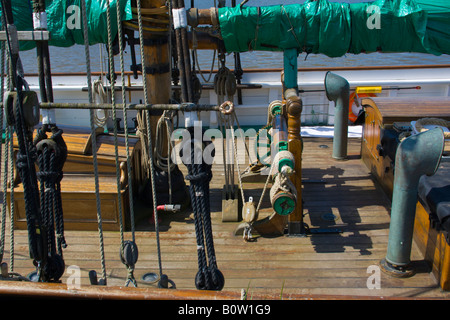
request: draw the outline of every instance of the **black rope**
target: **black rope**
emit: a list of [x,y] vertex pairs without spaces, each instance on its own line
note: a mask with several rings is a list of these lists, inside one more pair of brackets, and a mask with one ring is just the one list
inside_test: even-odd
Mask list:
[[[194,220],[196,236],[198,261],[198,266],[199,270],[195,279],[195,284],[198,290],[221,290],[224,285],[224,278],[221,272],[217,269],[211,224],[209,197],[209,183],[212,177],[211,164],[204,163],[202,158],[203,152],[203,146],[196,148],[194,139],[190,141],[191,146],[190,163],[185,164],[188,170],[188,174],[185,178],[190,181],[190,185],[189,189],[192,207],[194,214]],[[196,99],[194,91],[195,80],[192,74],[186,27],[175,28],[175,36],[177,56],[176,56],[179,67],[181,88],[181,98],[182,102],[192,102]],[[184,9],[184,0],[171,0],[172,9]],[[192,138],[194,136],[194,127],[188,127]]]
[[[64,238],[63,215],[60,183],[63,176],[62,170],[67,156],[67,148],[62,136],[62,131],[55,126],[50,129],[47,125],[44,125],[38,132],[37,138],[34,142],[37,150],[39,171],[37,175],[40,182],[41,210],[43,218],[43,224],[47,231],[47,246],[48,258],[46,266],[42,275],[43,281],[59,281],[59,278],[63,275],[65,266],[63,258],[62,249],[67,246]],[[51,138],[47,138],[46,132],[52,132]]]
[[[190,163],[186,165],[188,169],[188,174],[185,178],[191,182],[189,188],[193,211],[197,245],[198,265],[199,269],[196,276],[195,281],[196,288],[200,290],[221,290],[224,285],[224,279],[223,275],[217,267],[211,223],[209,195],[209,184],[212,178],[212,165],[202,161],[203,147],[195,146],[195,142],[191,140],[191,152]],[[189,129],[193,137],[193,128],[189,128]]]
[[35,150],[32,143],[32,132],[25,124],[23,112],[23,89],[26,82],[18,71],[20,60],[18,52],[18,40],[10,38],[9,28],[14,25],[12,10],[11,1],[1,0],[2,8],[2,13],[6,22],[5,29],[7,36],[7,43],[9,50],[11,65],[11,73],[13,85],[16,87],[17,97],[13,106],[13,110],[7,112],[14,115],[14,124],[18,142],[19,148],[16,160],[16,165],[23,184],[25,205],[30,255],[38,269],[38,274],[40,274],[46,263],[46,231],[41,224],[41,217],[39,205],[39,200],[36,175],[34,163],[36,156]]

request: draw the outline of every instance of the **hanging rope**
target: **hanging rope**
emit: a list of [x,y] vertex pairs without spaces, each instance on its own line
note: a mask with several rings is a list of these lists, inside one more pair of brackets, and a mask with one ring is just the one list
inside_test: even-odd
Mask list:
[[[217,266],[215,254],[210,214],[209,193],[209,183],[212,177],[211,165],[204,162],[198,163],[198,154],[202,154],[203,146],[191,140],[191,153],[190,164],[186,164],[189,174],[185,177],[190,183],[189,188],[194,215],[194,219],[197,243],[198,265],[199,269],[195,279],[195,284],[198,290],[221,290],[224,285],[224,278]],[[194,130],[190,130],[192,135]]]
[[[161,250],[160,246],[159,227],[157,204],[156,193],[154,164],[152,140],[150,116],[150,111],[146,109],[146,111],[138,115],[138,119],[145,116],[145,123],[147,143],[147,147],[148,165],[152,190],[153,208],[156,237],[158,261],[159,273],[160,278],[158,286],[167,288],[168,284],[168,280],[167,276],[163,274],[162,267]],[[142,18],[141,0],[136,0],[137,8],[139,37],[140,44],[144,44],[144,40],[143,36],[144,30]],[[149,104],[149,100],[147,86],[147,80],[145,74],[142,78],[143,80],[144,98],[145,104]],[[140,45],[141,57],[144,71],[144,45]],[[164,10],[167,10],[166,6]]]
[[52,135],[48,140],[46,135],[47,127],[45,124],[42,129],[38,130],[37,136],[34,142],[37,152],[37,157],[39,169],[37,176],[40,182],[40,207],[43,220],[43,224],[47,230],[47,250],[48,254],[45,272],[48,280],[56,281],[63,275],[65,266],[64,263],[62,249],[67,247],[64,236],[64,229],[62,203],[61,196],[61,187],[60,183],[63,177],[63,168],[67,155],[67,147],[62,137],[62,130],[57,129],[54,125],[51,129]]
[[25,122],[23,100],[28,91],[26,83],[23,77],[23,72],[20,61],[18,40],[16,36],[15,28],[12,13],[11,3],[2,0],[2,13],[4,17],[8,48],[11,66],[10,70],[12,83],[16,90],[16,95],[12,104],[7,106],[11,109],[8,113],[8,118],[14,122],[19,148],[17,155],[16,165],[23,184],[28,236],[30,253],[30,257],[34,260],[40,280],[45,279],[45,270],[47,261],[46,230],[41,221],[41,215],[39,205],[39,197],[37,187],[37,181],[34,163],[36,156],[36,152],[32,144],[30,130],[31,132],[30,123]]
[[[3,260],[4,248],[5,237],[6,223],[6,203],[8,167],[8,158],[9,148],[8,150],[9,142],[9,126],[6,126],[5,131],[5,147],[4,154],[5,152],[3,179],[3,192],[2,215],[1,225],[0,244],[0,264]],[[0,86],[0,94],[2,98],[4,95],[4,80],[5,62],[4,64],[5,56],[5,46],[3,40],[0,44],[0,69],[1,75]],[[4,105],[0,109],[0,128],[3,128]],[[3,144],[0,144],[0,155],[2,155],[2,148]],[[4,30],[4,22],[2,18],[2,30]]]
[[[10,183],[10,256],[9,273],[12,274],[14,270],[14,214],[15,210],[14,203],[14,163],[13,136],[13,127],[8,124],[5,127],[4,173],[3,178],[3,192],[2,215],[2,224],[1,245],[2,245],[0,262],[2,261],[4,252],[5,233],[7,204],[7,194],[8,180]],[[1,60],[0,64],[1,80],[0,84],[1,88],[1,96],[4,97],[5,79],[5,73],[6,75],[6,90],[10,91],[12,82],[10,78],[10,56],[6,54],[6,49],[5,42],[2,41],[0,45],[1,47]],[[4,15],[1,15],[2,27],[2,31],[5,31],[6,20]],[[3,104],[2,109],[2,128],[3,126],[3,116],[5,107]],[[7,61],[6,66],[6,74],[5,71],[5,57]],[[9,169],[9,181],[8,178],[8,167]]]
[[[99,184],[98,171],[97,148],[94,119],[94,111],[90,109],[90,117],[91,139],[92,152],[94,169],[95,195],[96,195],[97,217],[99,237],[99,247],[101,259],[102,279],[97,282],[97,275],[93,269],[90,273],[91,284],[97,284],[106,285],[106,265],[104,253],[104,246],[103,235],[102,220]],[[81,0],[81,9],[83,25],[83,31],[85,51],[88,91],[89,103],[93,103],[92,84],[92,79],[90,65],[90,61],[89,44],[87,23],[86,0]]]
[[[209,183],[212,177],[211,164],[205,163],[202,159],[204,145],[191,138],[190,145],[190,161],[185,164],[188,170],[188,174],[185,178],[190,182],[189,190],[194,217],[194,221],[197,245],[198,265],[199,269],[195,279],[195,284],[198,290],[221,290],[224,285],[224,277],[217,267],[211,224],[209,196]],[[180,74],[181,89],[182,93],[181,97],[183,102],[193,102],[195,98],[194,93],[194,80],[191,74],[191,67],[189,49],[187,38],[187,33],[186,12],[184,6],[184,0],[172,0],[172,15],[174,18],[174,23],[176,44]],[[192,138],[194,136],[194,129],[193,123],[186,126]],[[185,116],[189,118],[196,114],[191,113]]]
[[[123,228],[123,223],[122,210],[120,210],[120,222],[121,244],[120,253],[121,259],[127,268],[128,273],[125,285],[127,286],[131,283],[137,288],[137,283],[134,274],[134,268],[138,258],[138,248],[135,241],[134,201],[133,197],[132,178],[132,166],[129,155],[129,140],[127,127],[128,117],[127,119],[126,100],[124,63],[123,50],[123,42],[119,40],[120,67],[122,88],[122,97],[124,124],[125,130],[124,129],[126,153],[128,185],[130,215],[132,240],[124,241]],[[118,179],[120,176],[120,166],[118,158],[117,127],[114,92],[112,90],[113,108],[114,134],[115,140],[116,170],[116,175]],[[122,39],[123,35],[122,27],[120,21],[120,0],[117,0],[116,11],[118,34],[118,39]],[[110,28],[111,21],[108,7],[107,13],[108,25],[108,43],[110,49],[112,46],[111,26]],[[118,187],[119,206],[121,207],[121,201],[120,182],[119,179],[117,183]],[[110,62],[111,78],[114,72],[113,58],[110,58]],[[111,48],[108,52],[112,52]]]
[[11,220],[10,227],[10,272],[13,272],[14,268],[14,218],[15,214],[14,197],[14,183],[13,179],[14,175],[14,163],[13,159],[14,157],[13,142],[12,144],[13,138],[13,128],[9,125],[9,157],[10,179],[10,222]]

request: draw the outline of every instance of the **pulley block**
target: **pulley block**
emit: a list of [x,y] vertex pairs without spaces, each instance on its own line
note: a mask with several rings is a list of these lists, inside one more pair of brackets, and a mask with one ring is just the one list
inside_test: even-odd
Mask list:
[[253,197],[249,197],[249,201],[244,203],[242,210],[242,217],[245,222],[250,223],[256,221],[258,216],[255,204],[253,201]]
[[[40,120],[40,116],[39,101],[36,92],[32,91],[22,91],[22,114],[24,118],[25,125],[28,127],[33,127],[38,124]],[[17,109],[15,109],[19,107],[18,98],[18,94],[14,91],[6,92],[3,103],[6,110],[6,118],[8,125],[14,125],[16,120],[15,117]]]
[[123,250],[120,251],[120,256],[122,263],[130,267],[134,267],[137,262],[138,258],[138,248],[134,241],[129,240],[125,240],[123,246]]
[[59,149],[56,143],[53,139],[44,139],[42,140],[36,144],[36,149],[38,153],[44,151],[44,149],[46,149],[50,151],[59,152]]

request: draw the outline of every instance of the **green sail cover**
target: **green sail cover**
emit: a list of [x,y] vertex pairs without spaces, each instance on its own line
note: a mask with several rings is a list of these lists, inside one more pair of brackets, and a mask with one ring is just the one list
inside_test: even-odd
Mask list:
[[227,52],[264,51],[282,51],[295,48],[300,52],[324,54],[330,57],[340,57],[348,52],[354,54],[377,51],[390,52],[412,52],[431,53],[437,55],[450,53],[450,2],[446,0],[429,1],[421,0],[378,0],[370,2],[352,4],[331,2],[324,0],[313,1],[307,0],[304,4],[282,5],[262,7],[249,7],[219,8],[219,21],[221,32]]
[[[46,7],[48,30],[50,34],[50,38],[49,45],[64,47],[68,47],[77,44],[84,44],[83,29],[83,25],[80,0],[46,0]],[[107,43],[108,39],[107,26],[107,0],[86,0],[86,9],[88,20],[88,35],[90,45],[101,43]],[[12,5],[14,23],[19,31],[33,30],[32,13],[32,0],[13,0]],[[121,21],[130,20],[132,17],[130,0],[120,0]],[[116,0],[110,0],[111,26],[112,38],[114,38],[117,32],[117,27]],[[34,41],[21,41],[20,46],[20,50],[28,50],[35,47]]]

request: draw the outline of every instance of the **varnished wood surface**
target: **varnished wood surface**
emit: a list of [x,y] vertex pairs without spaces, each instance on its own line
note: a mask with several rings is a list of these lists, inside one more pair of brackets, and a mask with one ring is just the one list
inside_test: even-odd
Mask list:
[[[304,138],[302,169],[304,209],[304,220],[311,229],[332,227],[342,229],[340,234],[316,234],[301,238],[284,236],[274,237],[261,237],[253,242],[246,242],[240,237],[232,236],[238,223],[222,223],[221,218],[221,198],[223,183],[223,165],[215,165],[213,169],[214,177],[211,183],[211,213],[216,254],[218,266],[225,278],[224,292],[232,292],[236,297],[242,289],[249,289],[248,297],[278,297],[287,298],[293,295],[373,296],[378,297],[449,298],[449,294],[441,290],[425,265],[417,247],[413,245],[412,260],[418,267],[418,272],[414,277],[406,279],[393,278],[381,273],[381,289],[368,289],[367,284],[372,268],[376,269],[380,260],[385,257],[388,243],[390,203],[371,178],[369,172],[360,159],[360,139],[349,139],[349,161],[339,161],[332,159],[332,138]],[[181,213],[161,213],[160,218],[160,241],[163,273],[175,282],[177,289],[195,289],[194,279],[198,269],[195,235],[192,213],[188,211]],[[67,231],[65,236],[68,246],[64,252],[66,267],[73,265],[81,268],[82,286],[89,284],[88,272],[94,268],[101,275],[101,268],[98,231]],[[139,251],[139,257],[134,274],[140,288],[156,288],[156,284],[145,284],[140,278],[147,272],[159,273],[158,258],[154,227],[149,221],[152,211],[139,205],[136,210],[147,213],[147,217],[138,224],[135,236]],[[109,231],[103,233],[108,286],[124,286],[128,272],[119,257],[120,233]],[[16,230],[14,234],[14,271],[24,275],[35,270],[29,257],[27,234],[25,230]],[[263,183],[244,183],[246,197],[252,195],[258,202]],[[4,262],[10,263],[10,234],[7,226]],[[271,213],[267,191],[261,216]],[[66,270],[61,283],[66,284],[70,274]],[[131,239],[131,232],[125,232],[125,239]],[[187,168],[180,166],[185,174]],[[336,219],[330,221],[331,213]]]
[[414,238],[419,249],[422,253],[427,261],[432,265],[432,272],[444,290],[450,290],[450,247],[445,239],[445,233],[442,231],[438,231],[430,225],[430,221],[429,214],[420,202],[418,202],[416,212],[414,228]]
[[385,124],[391,124],[396,121],[408,122],[416,120],[425,116],[428,117],[450,120],[450,110],[448,107],[450,104],[450,97],[420,97],[414,98],[406,97],[402,98],[396,97],[371,97],[369,98],[362,98],[361,103],[370,107],[377,108],[383,119]]

